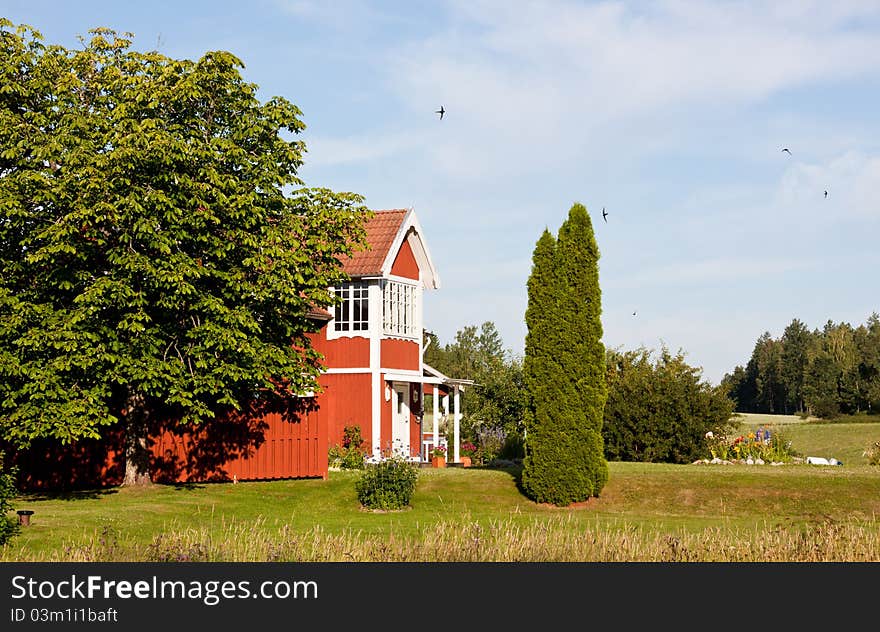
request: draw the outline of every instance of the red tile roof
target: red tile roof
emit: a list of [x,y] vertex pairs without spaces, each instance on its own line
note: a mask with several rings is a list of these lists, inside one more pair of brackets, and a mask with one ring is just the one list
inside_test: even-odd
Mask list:
[[343,270],[351,277],[362,276],[379,275],[392,243],[397,235],[404,219],[409,211],[404,209],[374,211],[374,215],[366,224],[367,241],[369,245],[368,249],[355,252],[351,257],[343,260]]
[[312,306],[307,313],[306,317],[313,320],[326,321],[332,320],[333,314],[326,309],[319,306]]

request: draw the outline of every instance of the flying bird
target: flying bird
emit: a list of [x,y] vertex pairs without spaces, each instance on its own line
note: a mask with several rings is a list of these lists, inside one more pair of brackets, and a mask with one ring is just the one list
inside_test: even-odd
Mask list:
[[605,209],[605,207],[603,207],[602,213],[603,219],[607,224],[607,215],[608,215]]
[[827,198],[828,196],[828,192],[826,189],[824,192],[824,197]]
[[632,315],[635,316],[636,316],[636,311],[634,311]]
[[790,156],[792,154],[788,148],[784,148],[780,151],[789,153]]
[[441,121],[445,113],[445,110],[443,106],[441,104],[441,108],[435,112],[440,115],[439,117]]

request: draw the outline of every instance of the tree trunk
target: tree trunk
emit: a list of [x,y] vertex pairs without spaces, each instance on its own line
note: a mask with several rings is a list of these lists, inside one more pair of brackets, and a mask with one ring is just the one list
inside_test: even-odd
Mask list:
[[146,486],[152,483],[149,470],[150,454],[147,448],[148,428],[148,415],[143,396],[133,393],[129,397],[126,403],[125,416],[125,474],[122,486]]

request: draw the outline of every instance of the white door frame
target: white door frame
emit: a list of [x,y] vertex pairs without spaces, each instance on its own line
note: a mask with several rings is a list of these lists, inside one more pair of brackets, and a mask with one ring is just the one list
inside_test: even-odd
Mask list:
[[409,457],[411,449],[410,434],[410,387],[408,383],[394,382],[392,390],[393,394],[392,403],[392,454],[396,456]]

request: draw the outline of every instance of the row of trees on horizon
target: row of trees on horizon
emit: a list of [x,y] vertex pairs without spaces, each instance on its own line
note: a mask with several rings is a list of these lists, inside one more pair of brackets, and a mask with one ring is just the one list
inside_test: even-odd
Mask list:
[[822,329],[809,330],[804,323],[795,318],[785,329],[782,335],[774,339],[768,331],[759,336],[747,365],[737,367],[723,378],[721,384],[727,388],[738,412],[781,414],[804,414],[831,419],[840,414],[855,414],[880,410],[880,316],[874,311],[865,323],[855,327],[848,323],[827,321]]
[[[854,326],[845,322],[835,323],[830,320],[820,329],[810,330],[800,319],[794,318],[778,339],[765,332],[757,339],[750,358],[744,366],[737,366],[723,377],[717,391],[726,393],[737,412],[773,414],[799,414],[830,418],[843,414],[871,413],[880,410],[880,316],[875,311],[864,324]],[[522,359],[506,349],[493,322],[485,322],[480,326],[466,326],[457,332],[453,341],[442,347],[435,335],[426,353],[425,362],[451,375],[474,379],[481,385],[466,396],[466,418],[499,420],[492,425],[505,435],[522,433]],[[701,385],[701,369],[684,365],[682,353],[672,354],[664,347],[653,367],[655,377],[675,359],[681,369],[679,377],[689,371],[693,389]],[[630,350],[613,349],[608,351],[609,366],[621,358],[640,358],[639,363],[651,367],[652,349]]]

